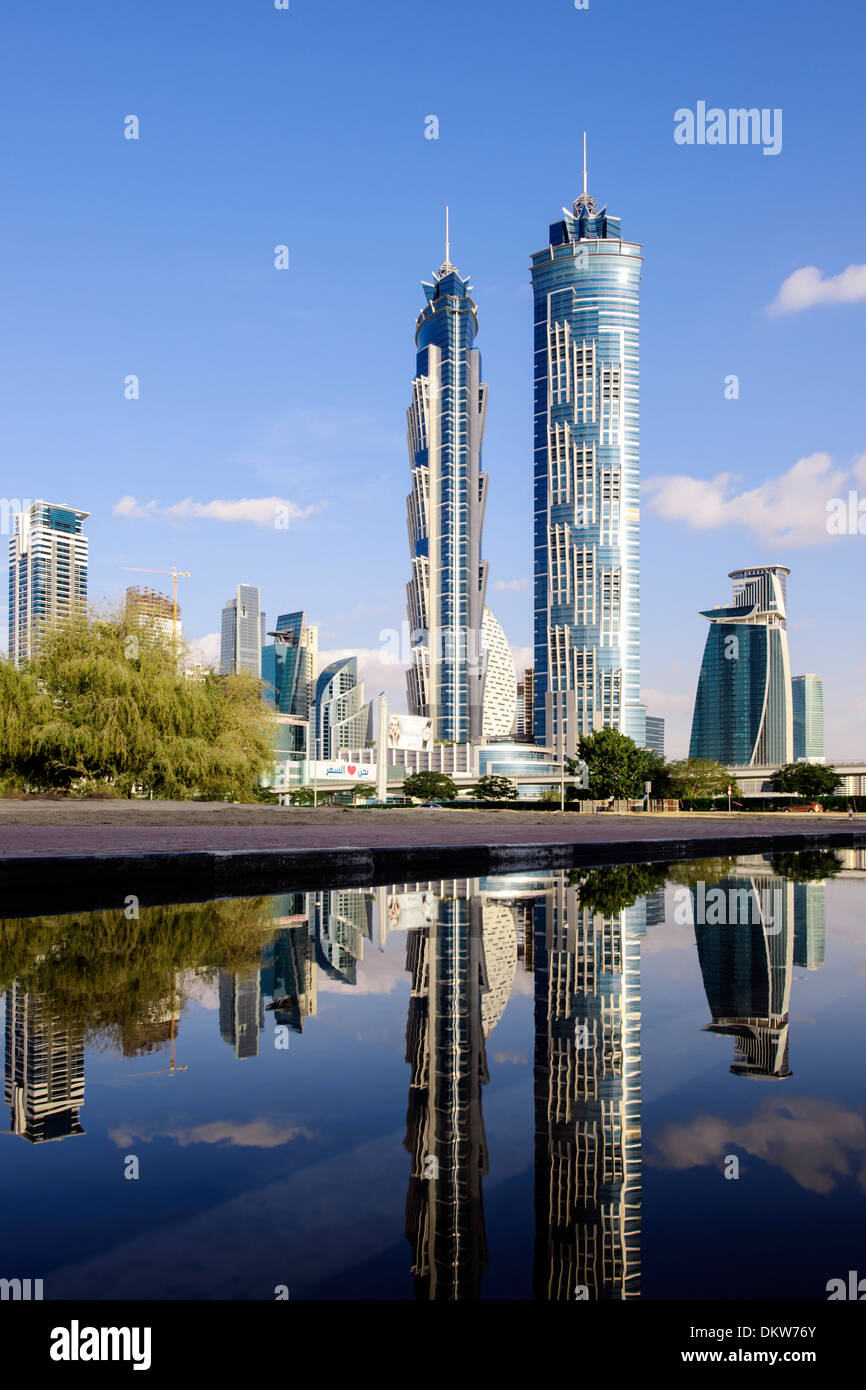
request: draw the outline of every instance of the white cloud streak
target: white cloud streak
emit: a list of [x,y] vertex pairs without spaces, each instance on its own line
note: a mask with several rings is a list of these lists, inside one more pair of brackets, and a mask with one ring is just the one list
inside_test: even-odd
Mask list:
[[275,496],[237,499],[215,499],[204,502],[189,498],[167,506],[160,506],[156,499],[143,504],[131,495],[125,495],[113,506],[113,515],[130,520],[166,520],[173,524],[199,519],[230,523],[246,523],[265,528],[284,528],[292,523],[304,520],[321,511],[325,505],[322,501],[303,508],[289,499]]
[[783,281],[774,301],[767,307],[767,313],[774,317],[791,315],[822,304],[856,303],[866,301],[866,265],[851,265],[837,275],[827,276],[816,266],[803,267],[794,272]]

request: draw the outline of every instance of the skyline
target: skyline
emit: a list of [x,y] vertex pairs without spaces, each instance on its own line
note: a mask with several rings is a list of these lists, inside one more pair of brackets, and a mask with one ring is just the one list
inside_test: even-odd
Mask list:
[[[440,261],[444,204],[451,204],[453,257],[473,269],[490,393],[484,464],[491,480],[485,540],[493,603],[521,670],[531,641],[531,298],[527,265],[539,232],[580,190],[580,131],[588,127],[590,186],[643,244],[642,321],[642,691],[649,713],[665,716],[669,757],[685,753],[705,631],[699,612],[716,601],[717,575],[739,567],[782,562],[791,568],[791,669],[824,675],[829,760],[861,754],[866,714],[866,664],[848,639],[849,620],[834,597],[862,579],[862,537],[827,535],[826,501],[866,490],[862,418],[856,407],[862,374],[863,276],[843,274],[860,260],[865,193],[857,182],[856,41],[863,15],[814,35],[814,12],[770,3],[760,14],[736,2],[694,34],[684,22],[674,54],[657,19],[636,4],[550,14],[544,76],[525,73],[530,104],[515,101],[502,55],[520,45],[526,16],[517,6],[437,7],[437,25],[455,21],[473,58],[473,85],[437,68],[420,78],[409,56],[428,40],[430,17],[387,3],[371,16],[337,2],[327,20],[305,8],[241,16],[220,5],[178,16],[164,3],[137,17],[100,4],[54,19],[47,39],[35,15],[17,14],[6,24],[13,48],[40,60],[15,66],[0,97],[0,118],[13,125],[5,260],[14,267],[2,366],[2,440],[10,495],[58,498],[89,509],[90,594],[122,595],[124,563],[190,569],[181,597],[185,631],[195,640],[216,633],[221,604],[240,581],[261,586],[266,612],[305,609],[319,626],[323,661],[357,649],[368,684],[381,630],[400,630],[405,607],[405,384],[413,367],[405,326],[416,314],[417,281]],[[674,140],[674,111],[707,103],[784,110],[784,148],[772,159],[758,149],[681,147]],[[282,497],[298,509],[287,532],[216,519],[221,503]],[[592,116],[624,60],[651,50],[654,63],[634,66],[622,107]],[[832,236],[808,234],[816,207],[832,207]],[[343,558],[355,554],[365,586],[348,588]],[[375,687],[402,693],[403,668],[391,668]],[[141,116],[140,141],[122,138],[128,112]],[[569,97],[574,59],[581,58],[581,103]],[[289,271],[273,269],[274,246],[289,245]],[[140,399],[123,398],[128,374],[140,376]],[[424,138],[428,114],[438,114],[438,140]],[[364,349],[339,360],[341,335]],[[724,397],[729,375],[739,377],[739,397]],[[310,65],[325,43],[330,63]],[[782,16],[786,51],[775,49]]]

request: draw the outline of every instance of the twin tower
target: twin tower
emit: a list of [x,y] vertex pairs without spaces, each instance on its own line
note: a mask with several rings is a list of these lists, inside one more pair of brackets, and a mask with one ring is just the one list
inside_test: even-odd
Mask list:
[[[550,229],[547,247],[533,255],[534,320],[534,741],[573,756],[580,738],[606,725],[645,744],[645,709],[640,702],[639,625],[639,413],[638,358],[640,245],[622,240],[620,223],[585,191]],[[409,710],[432,720],[435,738],[460,743],[512,732],[513,712],[505,709],[501,630],[486,605],[487,563],[482,559],[481,538],[488,483],[481,456],[488,393],[475,340],[479,324],[470,286],[451,262],[447,245],[445,262],[424,289],[428,301],[416,322],[417,366],[407,420],[413,486],[407,501],[412,574],[406,591],[413,645],[408,680]],[[517,540],[524,502],[517,497],[514,510]]]

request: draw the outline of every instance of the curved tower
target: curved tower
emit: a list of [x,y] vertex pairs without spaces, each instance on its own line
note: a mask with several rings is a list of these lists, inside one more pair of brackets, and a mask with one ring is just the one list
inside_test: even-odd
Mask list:
[[549,229],[549,244],[531,257],[534,298],[535,653],[534,666],[534,734],[536,742],[560,746],[574,756],[579,738],[601,727],[615,727],[643,746],[646,736],[644,707],[640,703],[639,622],[638,311],[642,261],[640,245],[622,240],[620,219],[608,216],[587,193],[584,167],[584,191]]
[[732,604],[701,613],[710,622],[696,694],[689,757],[715,760],[727,766],[758,766],[781,765],[793,761],[793,700],[787,633],[786,582],[790,570],[782,565],[750,567],[730,573],[733,585]]
[[481,380],[480,352],[474,346],[478,323],[469,283],[450,261],[447,241],[445,260],[431,283],[422,284],[428,301],[416,323],[417,366],[407,418],[412,490],[407,500],[411,566],[407,594],[412,650],[407,678],[409,711],[432,719],[435,738],[463,742],[480,737],[482,729],[483,664],[481,635],[488,569],[481,557],[481,537],[488,479],[480,467],[488,388]]

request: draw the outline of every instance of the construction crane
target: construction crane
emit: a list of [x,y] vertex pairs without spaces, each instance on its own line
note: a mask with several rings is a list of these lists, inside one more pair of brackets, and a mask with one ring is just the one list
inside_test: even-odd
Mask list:
[[173,579],[173,634],[176,654],[178,647],[178,577],[191,577],[190,572],[179,571],[176,566],[169,569],[152,569],[137,567],[131,567],[119,566],[120,569],[130,572],[157,574],[171,574]]
[[177,1065],[175,1057],[175,1015],[176,989],[173,987],[171,1002],[170,1031],[170,1066],[152,1071],[121,1074],[121,1079],[128,1079],[139,1076],[150,1076],[160,1074],[169,1074],[173,1075],[179,1072],[188,1070],[188,1064]]

